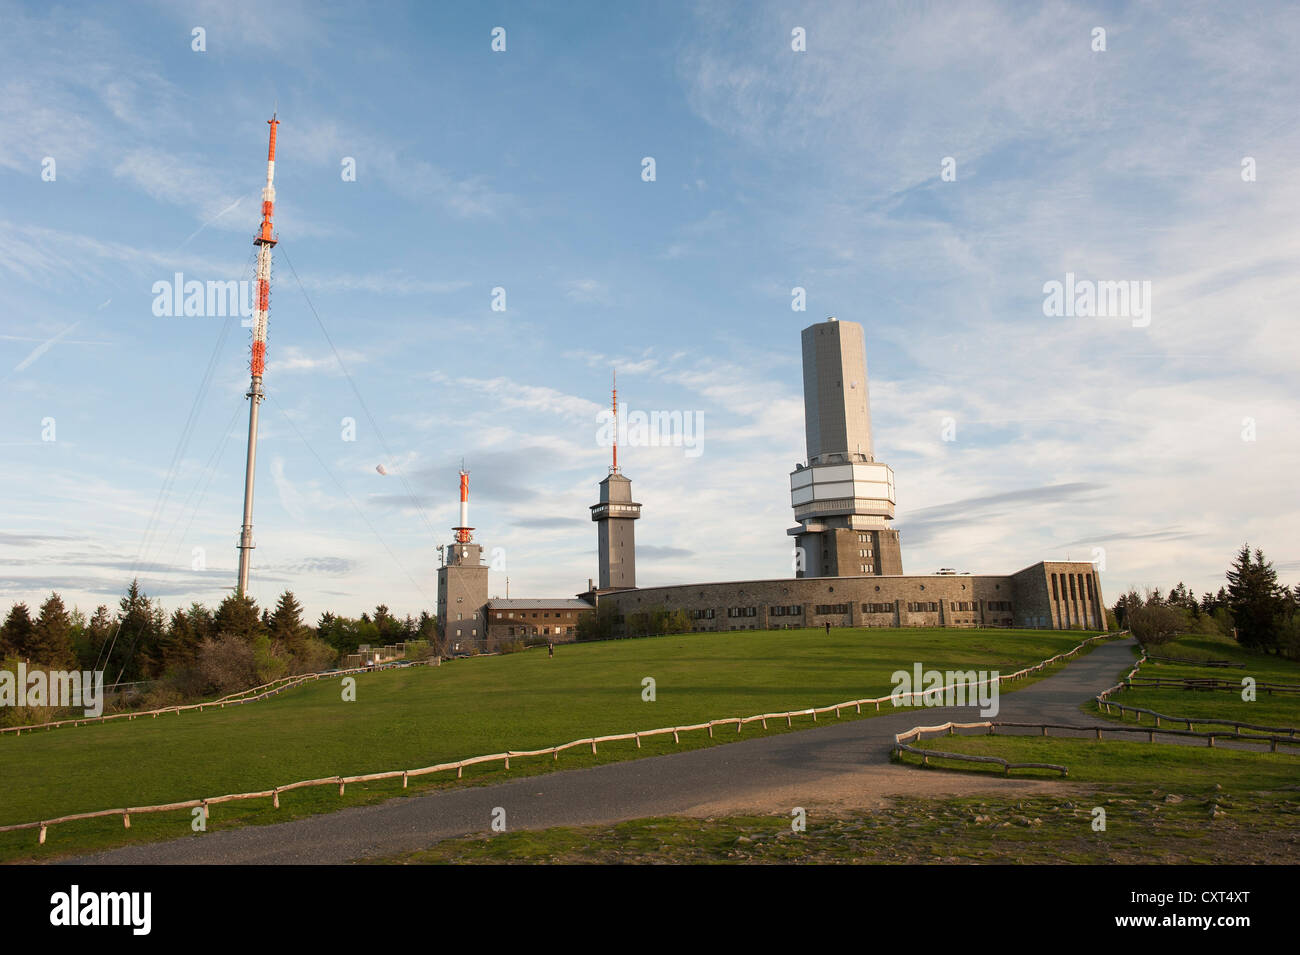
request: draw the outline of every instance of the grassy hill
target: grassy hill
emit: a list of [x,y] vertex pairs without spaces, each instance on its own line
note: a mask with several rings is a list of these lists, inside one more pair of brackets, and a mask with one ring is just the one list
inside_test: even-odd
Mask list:
[[[5,785],[0,788],[0,825],[128,805],[144,805],[269,788],[297,780],[416,767],[509,749],[538,748],[578,738],[831,703],[890,692],[890,673],[910,667],[1013,670],[1068,649],[1090,634],[1079,632],[917,629],[837,629],[692,634],[584,645],[561,645],[552,660],[542,651],[449,662],[440,667],[385,671],[357,677],[357,702],[343,702],[338,682],[323,680],[266,701],[233,708],[58,729],[0,738]],[[53,827],[47,845],[37,850],[34,831],[0,834],[0,858],[37,857],[129,841],[183,836],[190,831],[190,814],[134,816],[132,830],[123,833],[120,820],[94,820]],[[211,826],[276,821],[402,793],[399,782],[350,787],[344,799],[329,789],[302,790],[282,797],[282,809],[273,811],[265,801],[221,805],[214,810]],[[675,747],[670,738],[604,747],[598,756],[565,753],[559,769],[650,755],[711,742],[699,732]],[[509,774],[555,769],[549,759],[515,760]],[[504,777],[506,770],[491,767],[465,771],[470,782]],[[642,701],[642,679],[656,679],[657,701]],[[425,778],[421,787],[452,785],[454,780]]]

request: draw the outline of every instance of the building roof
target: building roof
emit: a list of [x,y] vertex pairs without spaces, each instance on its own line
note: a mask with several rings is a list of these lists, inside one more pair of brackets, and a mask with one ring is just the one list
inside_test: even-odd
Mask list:
[[495,598],[488,601],[489,606],[494,609],[509,609],[522,610],[543,609],[590,610],[594,609],[593,605],[583,600],[568,598],[542,599],[501,599]]

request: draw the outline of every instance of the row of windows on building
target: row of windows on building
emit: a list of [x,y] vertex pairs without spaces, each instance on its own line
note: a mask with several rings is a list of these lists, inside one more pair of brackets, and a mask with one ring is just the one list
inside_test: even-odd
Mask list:
[[[1069,598],[1076,601],[1082,597],[1086,585],[1086,591],[1088,600],[1094,600],[1093,580],[1091,575],[1079,574],[1060,574],[1052,573],[1051,576],[1053,599],[1058,602],[1068,580]],[[1076,596],[1076,578],[1078,582],[1078,593]]]
[[[508,619],[513,619],[516,613],[512,611],[505,612],[501,611],[496,611],[495,616],[497,620]],[[566,617],[572,620],[576,611],[555,611],[554,616],[558,619]],[[550,618],[552,613],[544,610],[540,615],[543,618]],[[519,614],[520,620],[529,617],[529,614],[522,611]],[[539,616],[539,612],[534,611],[530,613],[532,619],[537,619]]]
[[[802,616],[805,610],[802,605],[769,606],[768,611],[770,617]],[[851,606],[847,603],[815,605],[814,613],[818,615],[848,614]],[[895,612],[895,605],[890,602],[877,603],[861,603],[861,612],[865,614],[882,614]],[[908,602],[906,608],[909,613],[939,613],[939,602]],[[979,601],[950,601],[950,610],[954,612],[979,612]],[[727,618],[744,618],[757,616],[757,607],[728,607]],[[1011,601],[990,601],[985,602],[989,612],[1012,612]],[[715,619],[715,609],[709,608],[689,611],[691,620]]]

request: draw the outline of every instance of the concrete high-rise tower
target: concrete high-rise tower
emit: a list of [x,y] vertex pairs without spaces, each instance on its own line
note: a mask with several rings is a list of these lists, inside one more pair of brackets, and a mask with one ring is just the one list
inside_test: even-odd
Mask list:
[[617,456],[618,415],[616,386],[612,393],[613,415],[613,454],[608,476],[600,482],[600,495],[598,503],[590,507],[592,520],[598,523],[598,590],[636,588],[635,557],[635,522],[640,516],[641,505],[632,499],[631,481],[619,471]]
[[863,326],[831,318],[802,330],[802,348],[807,460],[791,473],[791,500],[798,526],[788,529],[796,544],[796,577],[823,577],[902,574],[901,553],[898,532],[888,527],[894,516],[895,498],[893,470],[873,458]]
[[485,647],[487,639],[487,621],[485,607],[488,600],[488,581],[489,567],[482,563],[481,546],[473,541],[472,527],[468,526],[468,472],[462,468],[460,475],[460,526],[454,527],[455,537],[451,544],[439,547],[441,561],[438,571],[438,625],[446,653],[464,652]]

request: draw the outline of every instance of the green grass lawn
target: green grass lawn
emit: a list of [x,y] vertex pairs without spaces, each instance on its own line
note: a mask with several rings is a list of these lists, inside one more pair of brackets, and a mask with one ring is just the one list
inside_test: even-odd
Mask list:
[[[344,703],[337,681],[322,680],[265,701],[234,707],[0,737],[0,826],[77,812],[259,790],[298,780],[417,767],[505,750],[539,748],[579,738],[832,703],[890,692],[890,673],[919,661],[927,668],[1013,670],[1071,648],[1090,632],[873,628],[692,634],[557,648],[554,660],[537,651],[358,676],[356,703]],[[39,851],[33,831],[0,834],[0,858],[36,858],[116,844],[188,834],[189,813],[133,817],[131,831],[123,832],[120,819],[85,821],[54,827]],[[399,782],[350,787],[342,799],[328,787],[285,794],[278,812],[266,800],[216,806],[209,826],[271,822],[402,794]],[[604,747],[597,757],[569,750],[557,767],[570,768],[710,743],[702,731],[674,746],[670,738]],[[509,774],[550,771],[556,765],[544,758],[513,761]],[[505,769],[490,767],[465,771],[470,783],[505,779]],[[644,677],[656,679],[657,701],[642,701]],[[454,784],[454,780],[426,778],[410,790]],[[718,742],[738,738],[720,731]]]
[[[934,736],[912,744],[926,750],[1001,757],[1011,762],[1031,762],[1064,765],[1069,769],[1069,781],[1110,785],[1145,784],[1180,788],[1185,791],[1207,791],[1218,785],[1257,790],[1273,787],[1300,787],[1300,754],[1235,751],[1220,747],[1190,746],[1142,742],[1053,737],[963,736]],[[1001,766],[944,760],[931,756],[930,766],[941,770],[1003,775]],[[1051,770],[1013,770],[1013,776],[1060,779],[1059,773]],[[901,761],[919,767],[921,756],[905,753]]]
[[[1255,701],[1243,701],[1240,691],[1216,690],[1212,691],[1138,687],[1114,693],[1110,698],[1115,702],[1149,709],[1171,716],[1227,719],[1269,726],[1300,727],[1300,694],[1269,694],[1257,689]],[[1243,649],[1229,638],[1198,635],[1185,635],[1153,650],[1158,655],[1184,659],[1223,660],[1245,663],[1245,669],[1209,667],[1150,660],[1142,665],[1136,678],[1212,678],[1239,683],[1247,675],[1258,682],[1300,684],[1300,662]],[[1124,718],[1131,723],[1136,718],[1131,714]],[[1095,704],[1088,704],[1088,710],[1097,711]],[[1119,720],[1117,712],[1110,717]]]

